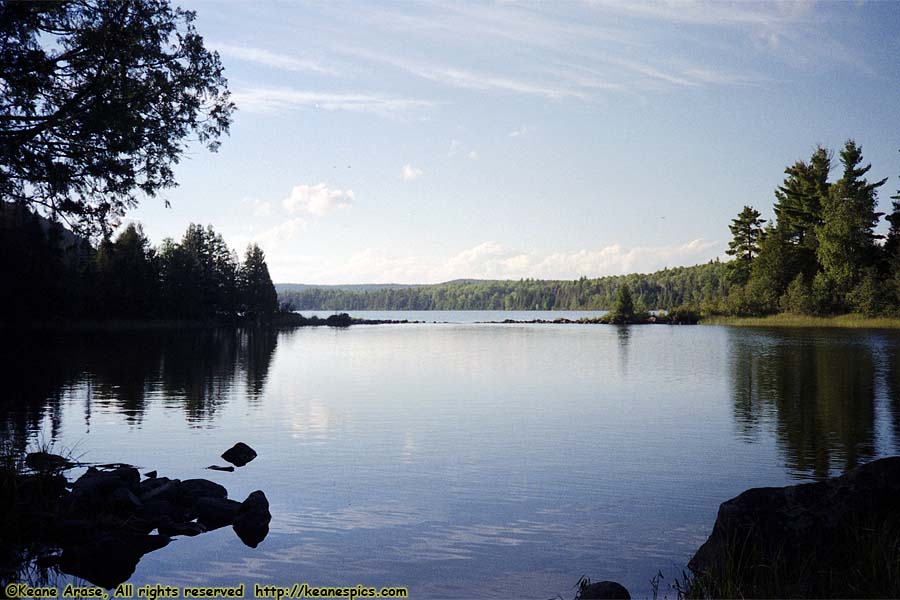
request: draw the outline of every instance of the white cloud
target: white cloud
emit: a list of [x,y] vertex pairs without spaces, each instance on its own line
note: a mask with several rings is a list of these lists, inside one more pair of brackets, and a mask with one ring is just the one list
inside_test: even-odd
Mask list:
[[272,52],[266,49],[215,42],[210,42],[210,46],[219,52],[223,56],[230,57],[240,60],[259,64],[283,70],[301,72],[303,71],[334,75],[338,73],[333,69],[324,67],[316,61],[310,59]]
[[289,88],[260,88],[237,89],[232,95],[232,99],[239,109],[256,113],[277,112],[306,108],[312,108],[329,111],[344,111],[377,114],[383,116],[408,116],[416,111],[434,106],[433,102],[409,98],[399,98],[377,94],[357,93],[328,93],[300,90]]
[[358,283],[363,282],[434,283],[463,278],[516,280],[529,277],[547,279],[575,279],[582,276],[595,277],[640,272],[650,272],[670,267],[703,263],[721,254],[722,249],[718,242],[697,239],[683,244],[660,246],[645,246],[625,247],[620,244],[612,244],[602,248],[550,253],[528,252],[508,247],[494,241],[487,241],[443,259],[411,255],[398,255],[376,248],[368,248],[342,261],[305,257],[284,262],[284,270],[279,269],[276,280],[318,283]]
[[271,263],[271,260],[289,252],[289,242],[297,238],[299,233],[307,230],[309,224],[302,218],[296,217],[284,221],[272,227],[257,232],[257,228],[250,225],[229,232],[224,230],[223,234],[229,245],[243,258],[245,250],[251,242],[257,244],[267,253],[267,262]]
[[479,154],[476,150],[472,150],[467,154],[467,158],[471,160],[476,160],[479,158]]
[[459,140],[453,139],[450,144],[448,151],[448,157],[454,157],[458,151],[461,146],[461,142]]
[[290,196],[282,200],[282,204],[286,211],[291,213],[298,212],[304,212],[322,217],[335,209],[341,209],[350,207],[355,199],[354,191],[350,190],[329,189],[324,182],[314,186],[298,185],[293,187]]
[[525,125],[521,127],[514,130],[509,133],[509,137],[518,137],[523,136],[527,134],[529,130]]
[[404,181],[411,181],[415,180],[419,178],[423,175],[423,171],[421,169],[413,167],[411,164],[407,163],[402,168],[401,172],[401,176]]

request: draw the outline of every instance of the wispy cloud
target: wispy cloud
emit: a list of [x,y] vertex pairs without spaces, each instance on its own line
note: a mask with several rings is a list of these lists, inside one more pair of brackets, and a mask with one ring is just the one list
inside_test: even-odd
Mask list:
[[317,61],[311,59],[273,52],[266,49],[246,46],[240,46],[214,41],[209,43],[210,47],[216,50],[223,56],[287,71],[304,72],[312,72],[330,75],[338,75],[338,70],[323,66]]
[[405,181],[412,181],[417,179],[421,177],[423,173],[422,169],[413,167],[411,164],[407,163],[402,167],[401,172],[401,178]]
[[251,205],[253,209],[253,216],[258,217],[265,217],[271,215],[272,211],[272,203],[269,201],[256,198],[244,198],[241,203]]
[[686,0],[666,2],[660,1],[620,0],[592,0],[588,3],[603,13],[615,13],[638,18],[712,26],[751,25],[771,27],[808,20],[815,5],[815,0],[780,0],[765,2],[710,0]]
[[273,227],[251,236],[251,240],[259,244],[264,251],[279,249],[296,237],[298,233],[307,229],[307,223],[303,218],[297,217],[283,222]]
[[239,108],[250,112],[276,112],[307,108],[331,111],[345,111],[404,117],[420,110],[435,106],[434,102],[418,99],[396,97],[378,94],[360,93],[356,94],[336,93],[327,93],[286,88],[271,88],[260,87],[256,88],[237,89],[231,97]]
[[523,126],[513,130],[509,133],[509,137],[518,137],[523,136],[527,134],[530,128]]
[[313,186],[301,184],[293,187],[290,196],[282,200],[282,204],[285,210],[290,213],[303,212],[319,216],[324,216],[336,209],[342,209],[350,207],[355,200],[355,193],[351,190],[329,189],[324,182]]

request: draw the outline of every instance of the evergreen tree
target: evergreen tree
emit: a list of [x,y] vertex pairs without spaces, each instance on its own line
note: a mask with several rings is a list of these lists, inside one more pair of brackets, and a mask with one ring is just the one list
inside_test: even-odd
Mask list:
[[244,262],[241,266],[239,274],[239,291],[242,311],[247,318],[264,319],[272,315],[278,309],[278,298],[267,267],[263,251],[255,244],[251,244],[247,250]]
[[759,246],[762,235],[762,224],[766,221],[760,218],[760,213],[750,206],[744,206],[743,210],[737,216],[729,227],[733,235],[733,239],[729,244],[729,248],[726,253],[736,258],[728,264],[733,274],[734,281],[739,284],[744,284],[748,280],[753,260],[759,251]]
[[843,171],[841,179],[831,186],[823,211],[823,224],[817,228],[818,243],[817,256],[822,274],[834,292],[835,309],[841,310],[846,308],[846,296],[861,280],[863,271],[875,264],[877,255],[874,229],[882,213],[877,213],[877,189],[885,183],[885,179],[870,184],[863,176],[870,170],[871,165],[862,166],[862,150],[853,140],[849,140],[840,154]]
[[818,245],[817,228],[823,223],[823,209],[828,197],[831,184],[827,181],[832,167],[832,153],[820,146],[816,148],[809,162],[799,161],[785,169],[786,179],[775,191],[776,201],[773,207],[777,218],[777,225],[782,231],[785,241],[792,246],[793,264],[798,273],[802,273],[808,278],[812,278],[817,270],[816,254]]
[[623,283],[618,290],[612,312],[612,321],[618,323],[627,323],[633,319],[635,314],[635,306],[629,285],[627,283]]
[[779,299],[785,291],[795,272],[794,256],[791,245],[784,230],[770,224],[765,230],[760,247],[759,253],[753,263],[749,280],[746,287],[746,301],[751,308],[744,309],[744,313],[763,314],[777,311]]

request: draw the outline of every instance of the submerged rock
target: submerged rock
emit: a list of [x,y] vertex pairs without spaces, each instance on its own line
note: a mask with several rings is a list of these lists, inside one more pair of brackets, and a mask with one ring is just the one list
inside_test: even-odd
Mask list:
[[599,581],[601,582],[590,583],[582,587],[577,597],[580,600],[630,600],[630,595],[627,589],[619,583],[611,581]]
[[255,548],[264,540],[268,533],[271,517],[268,500],[262,491],[257,490],[251,493],[240,506],[238,513],[233,522],[234,531],[245,545]]
[[242,442],[238,442],[232,447],[224,452],[221,457],[228,462],[239,467],[242,467],[257,457],[256,451],[246,444]]
[[[784,487],[751,489],[722,504],[709,539],[700,547],[689,563],[698,583],[712,596],[726,593],[722,585],[727,581],[728,589],[747,597],[780,596],[895,596],[899,590],[886,590],[887,576],[890,561],[897,558],[897,533],[900,521],[900,457],[880,459],[846,472],[843,476],[819,482]],[[880,564],[878,556],[885,557],[885,564]]]
[[235,468],[234,466],[225,466],[215,465],[211,465],[205,468],[211,470],[226,472],[234,472]]

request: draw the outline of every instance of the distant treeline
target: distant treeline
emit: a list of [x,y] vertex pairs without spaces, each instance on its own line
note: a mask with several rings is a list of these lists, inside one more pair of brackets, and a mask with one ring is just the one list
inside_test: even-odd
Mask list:
[[[525,279],[517,281],[460,281],[404,288],[344,289],[332,287],[283,288],[280,292],[281,301],[296,310],[537,310],[612,309],[621,286],[629,286],[637,310],[687,308],[705,314],[756,316],[783,312],[824,316],[852,312],[873,316],[900,316],[900,194],[894,196],[891,214],[878,213],[878,191],[887,179],[871,182],[864,178],[872,166],[864,164],[861,147],[849,139],[840,153],[838,177],[830,179],[836,163],[830,150],[817,146],[809,161],[797,161],[785,169],[785,179],[774,191],[774,221],[768,224],[752,206],[745,206],[729,226],[733,236],[727,252],[734,260],[664,270],[653,273],[562,281]],[[890,226],[886,237],[875,232],[883,216]]]
[[114,239],[104,239],[95,245],[85,238],[77,236],[57,222],[35,214],[19,203],[0,202],[0,273],[4,274],[0,288],[0,322],[49,321],[64,319],[158,319],[219,321],[265,320],[277,311],[278,301],[262,251],[255,245],[249,245],[243,263],[211,226],[190,225],[179,243],[168,238],[158,247],[151,246],[139,225],[130,224]]
[[590,279],[585,277],[575,280],[463,281],[411,287],[365,290],[309,287],[301,290],[279,289],[281,303],[296,310],[577,310],[610,310],[614,305],[619,288],[626,283],[639,310],[668,309],[687,305],[699,307],[726,297],[731,285],[727,264],[715,261],[703,265],[667,269],[649,274],[633,274]]

